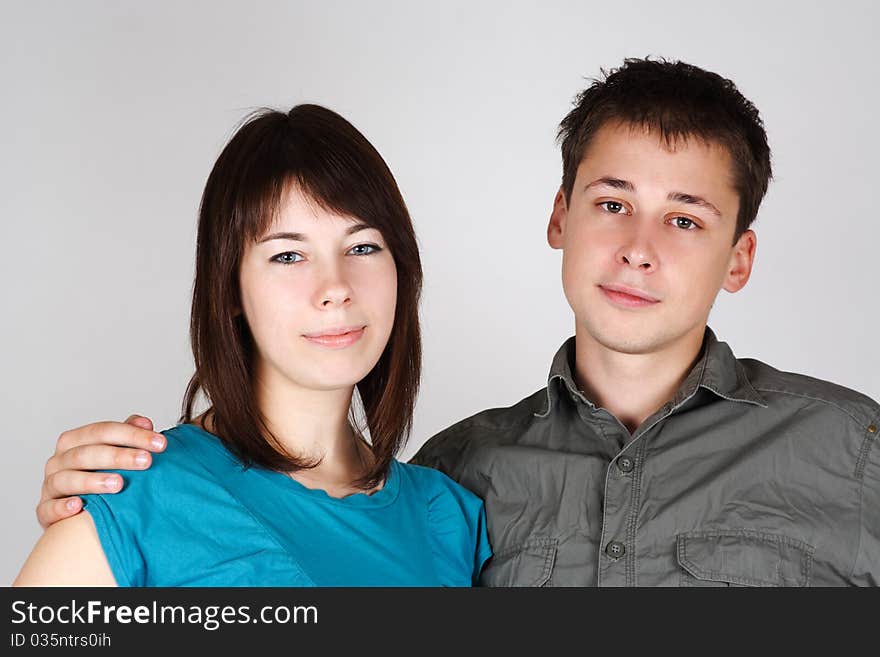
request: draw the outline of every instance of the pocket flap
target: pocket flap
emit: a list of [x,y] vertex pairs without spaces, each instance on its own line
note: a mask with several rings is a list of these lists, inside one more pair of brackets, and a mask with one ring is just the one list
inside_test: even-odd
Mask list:
[[481,584],[485,586],[502,587],[538,587],[545,586],[551,577],[557,550],[558,540],[546,537],[533,537],[523,543],[507,549],[502,549],[490,559],[482,571]]
[[677,535],[677,560],[681,567],[700,580],[719,581],[750,586],[808,586],[810,579],[814,549],[806,543],[782,535],[746,530],[713,530],[688,532]]

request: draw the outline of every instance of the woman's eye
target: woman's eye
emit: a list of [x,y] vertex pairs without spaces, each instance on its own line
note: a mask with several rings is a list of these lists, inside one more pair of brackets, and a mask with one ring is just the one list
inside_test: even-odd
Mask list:
[[358,244],[350,249],[349,253],[360,256],[363,255],[367,255],[383,250],[378,245],[372,244]]
[[615,214],[625,213],[625,207],[622,203],[615,201],[606,201],[598,204],[599,206],[604,208],[608,212]]
[[288,264],[293,264],[304,259],[299,253],[293,252],[283,252],[272,257],[270,261],[277,262],[287,265]]
[[700,228],[692,219],[685,217],[676,217],[671,220],[675,226],[683,230],[692,230]]

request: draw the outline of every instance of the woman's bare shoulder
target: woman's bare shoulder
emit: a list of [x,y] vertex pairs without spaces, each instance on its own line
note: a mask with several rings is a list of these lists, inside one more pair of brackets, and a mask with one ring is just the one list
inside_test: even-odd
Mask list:
[[93,520],[88,512],[81,512],[76,515],[55,523],[44,531],[12,586],[115,586],[116,583],[100,542]]

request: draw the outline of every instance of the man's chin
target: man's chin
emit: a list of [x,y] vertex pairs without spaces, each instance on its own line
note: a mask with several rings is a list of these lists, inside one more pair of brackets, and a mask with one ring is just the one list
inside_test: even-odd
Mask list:
[[605,341],[598,341],[602,346],[611,351],[629,355],[645,355],[657,352],[662,346],[660,342],[641,339],[632,339],[618,338]]
[[588,334],[589,340],[593,341],[606,350],[627,355],[645,355],[659,352],[668,347],[675,339],[666,332],[651,332],[640,329],[612,331],[602,330],[589,330],[586,326],[584,332]]

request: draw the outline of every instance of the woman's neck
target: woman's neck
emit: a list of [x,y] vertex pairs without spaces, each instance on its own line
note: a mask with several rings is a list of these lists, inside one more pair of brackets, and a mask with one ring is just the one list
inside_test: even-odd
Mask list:
[[367,444],[356,435],[349,421],[349,411],[354,391],[354,386],[331,390],[315,390],[303,388],[277,375],[268,374],[258,378],[255,386],[258,406],[270,431],[289,454],[307,460],[320,461],[317,466],[291,473],[292,477],[311,488],[320,488],[337,497],[362,491],[352,486],[352,482],[363,476],[372,465],[372,454]]

